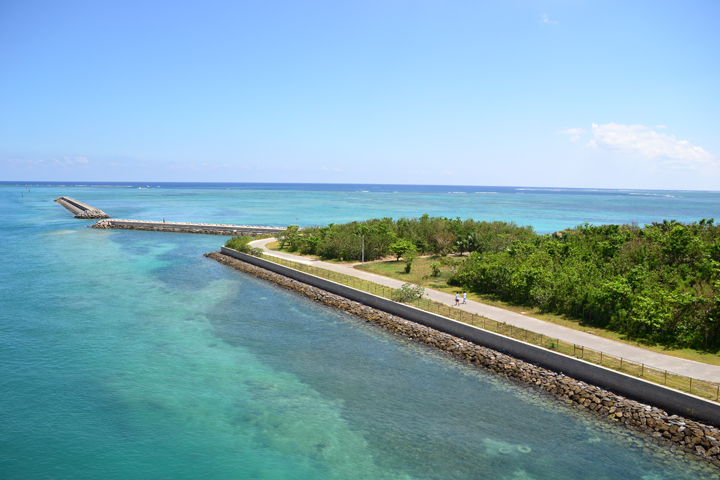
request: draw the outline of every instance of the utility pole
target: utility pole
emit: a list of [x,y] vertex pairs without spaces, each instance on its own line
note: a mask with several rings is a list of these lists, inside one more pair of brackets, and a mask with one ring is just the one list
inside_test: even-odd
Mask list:
[[365,249],[365,233],[373,233],[374,229],[370,228],[366,225],[361,225],[356,226],[355,235],[356,235],[361,237],[361,241],[362,249],[361,258],[362,264],[364,267]]

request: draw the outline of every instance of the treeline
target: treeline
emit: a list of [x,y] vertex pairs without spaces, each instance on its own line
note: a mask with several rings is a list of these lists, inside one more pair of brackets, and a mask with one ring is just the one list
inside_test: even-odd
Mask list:
[[300,230],[297,226],[289,226],[286,231],[277,236],[281,248],[291,251],[320,256],[325,259],[360,260],[362,255],[362,246],[364,238],[365,260],[372,260],[391,255],[400,258],[409,253],[432,254],[464,253],[474,251],[497,251],[505,248],[514,241],[529,242],[536,236],[532,227],[520,227],[513,223],[501,222],[477,222],[471,219],[465,220],[440,217],[431,217],[426,214],[419,218],[401,218],[397,220],[386,218],[341,224],[331,224],[326,227],[308,227]]
[[684,347],[717,349],[720,345],[720,225],[705,219],[691,224],[667,221],[641,227],[628,225],[583,226],[550,235],[529,234],[513,240],[506,248],[477,248],[451,277],[449,283],[482,293],[495,294],[502,300],[538,307],[545,311],[568,315],[592,325],[619,331],[635,338]]

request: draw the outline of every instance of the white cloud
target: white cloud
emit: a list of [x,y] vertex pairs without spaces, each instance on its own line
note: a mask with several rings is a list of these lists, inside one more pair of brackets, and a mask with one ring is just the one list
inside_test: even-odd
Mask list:
[[598,148],[608,151],[631,155],[637,155],[652,159],[662,159],[663,163],[692,168],[702,165],[712,164],[715,157],[700,147],[691,145],[688,141],[677,140],[674,135],[661,134],[641,125],[624,125],[611,123],[604,125],[592,124],[592,132],[595,138],[586,145],[592,148]]
[[548,15],[547,14],[543,14],[541,17],[541,22],[547,24],[556,24],[560,23],[558,21],[549,19]]
[[85,157],[74,157],[74,160],[78,162],[79,163],[87,163],[88,161],[89,160]]
[[562,130],[555,133],[559,134],[563,134],[570,135],[570,140],[573,142],[579,140],[581,134],[587,133],[584,129],[580,128],[568,128],[570,129]]

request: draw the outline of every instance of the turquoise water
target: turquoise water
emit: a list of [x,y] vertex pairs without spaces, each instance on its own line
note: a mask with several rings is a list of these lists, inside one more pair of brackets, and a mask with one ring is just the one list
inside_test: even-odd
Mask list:
[[[628,431],[599,422],[505,380],[464,365],[433,350],[392,335],[202,257],[224,241],[224,237],[90,229],[51,200],[65,193],[122,218],[215,221],[281,225],[301,211],[307,224],[383,215],[443,214],[464,216],[473,209],[498,209],[500,204],[472,206],[464,194],[333,191],[307,187],[222,190],[205,188],[149,189],[33,187],[20,198],[21,187],[1,186],[0,197],[0,478],[120,478],[413,479],[481,478],[494,479],[665,479],[720,478],[715,472],[682,455],[675,455]],[[697,194],[676,209],[692,217],[712,217],[718,194]],[[597,206],[619,201],[572,195],[575,203],[608,218],[632,217],[634,196],[626,195],[626,210],[607,213]],[[531,218],[538,202],[553,203],[554,194],[539,194],[523,212],[521,199],[505,210],[522,212],[512,219]],[[548,215],[542,220],[549,230],[566,217]],[[545,212],[560,209],[556,200]],[[638,212],[649,204],[642,196]]]
[[[100,187],[74,186],[30,187],[30,199],[24,199],[26,205],[37,197],[46,199],[54,195],[69,195],[103,210],[116,218],[235,223],[283,226],[290,224],[309,226],[385,217],[418,217],[425,213],[440,216],[509,221],[532,226],[540,233],[546,233],[583,224],[632,223],[644,224],[665,219],[690,222],[705,218],[720,218],[720,192],[560,189],[517,187],[475,187],[368,185],[199,184],[135,183],[131,184],[107,184]],[[0,181],[0,188],[18,195],[27,187],[5,186]]]

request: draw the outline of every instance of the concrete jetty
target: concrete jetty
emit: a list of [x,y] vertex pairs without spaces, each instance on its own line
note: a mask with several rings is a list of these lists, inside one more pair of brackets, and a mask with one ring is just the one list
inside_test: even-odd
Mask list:
[[64,196],[56,199],[54,201],[65,207],[75,215],[75,218],[84,219],[104,219],[111,217],[101,210],[97,209],[77,200]]
[[155,231],[223,235],[251,235],[274,234],[287,230],[283,227],[277,227],[246,225],[220,224],[177,222],[151,221],[116,219],[110,220],[102,220],[93,225],[92,228],[105,229],[122,229]]

